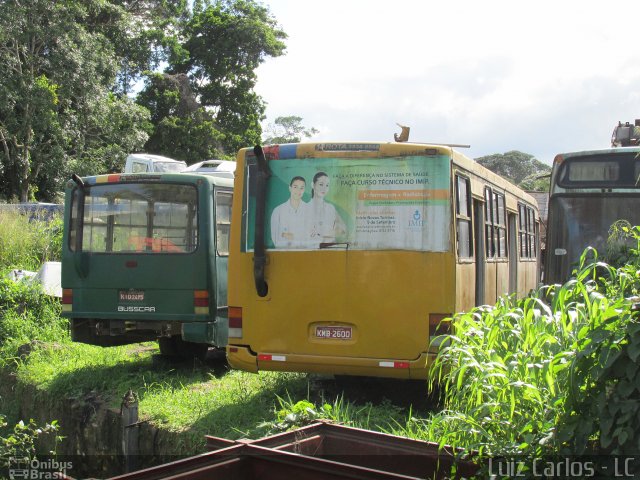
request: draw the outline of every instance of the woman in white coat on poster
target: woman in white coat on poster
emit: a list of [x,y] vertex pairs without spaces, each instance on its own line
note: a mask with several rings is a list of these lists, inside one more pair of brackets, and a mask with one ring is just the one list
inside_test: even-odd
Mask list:
[[330,184],[330,180],[328,174],[324,172],[319,172],[314,175],[312,185],[312,197],[309,204],[311,216],[310,226],[311,230],[311,240],[316,247],[323,243],[332,243],[336,242],[336,238],[345,234],[346,230],[345,224],[335,208],[335,206],[327,202],[325,198],[329,190]]
[[304,248],[310,246],[310,240],[309,236],[310,228],[310,211],[309,204],[305,203],[302,199],[306,186],[306,182],[304,178],[300,176],[292,177],[289,187],[290,198],[285,202],[276,207],[273,211],[271,217],[271,236],[276,248]]

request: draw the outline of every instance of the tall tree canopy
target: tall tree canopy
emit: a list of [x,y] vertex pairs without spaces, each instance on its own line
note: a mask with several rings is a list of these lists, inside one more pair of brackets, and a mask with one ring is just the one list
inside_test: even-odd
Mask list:
[[532,155],[518,151],[510,151],[503,154],[494,154],[477,158],[475,160],[482,165],[517,185],[525,190],[534,191],[548,191],[549,187],[549,178],[539,178],[551,173],[551,166],[544,163],[538,160]]
[[[128,152],[144,150],[194,161],[221,155],[232,155],[238,148],[259,141],[265,104],[254,91],[257,66],[267,57],[284,53],[284,35],[266,8],[251,0],[0,0],[0,198],[50,200],[70,173],[97,174],[121,167]],[[145,87],[136,103],[128,96],[141,79],[145,78]],[[166,67],[165,73],[157,73],[160,66]]]
[[159,153],[177,159],[184,160],[190,163],[205,159],[218,158],[223,156],[222,145],[224,135],[217,127],[214,116],[198,102],[191,87],[191,83],[186,74],[173,75],[156,73],[148,76],[145,89],[138,95],[138,103],[147,107],[152,113],[151,120],[154,125],[154,131],[144,147],[146,151]]
[[[164,79],[154,75],[149,76],[145,88],[139,95],[139,102],[154,111],[154,105],[162,104],[163,110],[154,112],[154,124],[156,128],[147,145],[147,150],[160,152],[192,162],[215,156],[232,156],[241,147],[258,143],[261,135],[260,121],[264,118],[265,103],[254,91],[257,78],[255,70],[268,57],[275,57],[284,54],[286,35],[277,25],[267,8],[251,0],[220,0],[211,2],[195,1],[193,13],[186,23],[182,35],[184,39],[172,52]],[[209,136],[213,143],[199,149],[193,144],[185,150],[184,138],[195,133],[202,138]],[[189,81],[189,89],[176,80],[184,74]]]
[[[117,91],[127,91],[124,85],[145,69],[161,59],[158,53],[162,39],[149,16],[155,14],[160,26],[166,23],[159,15],[172,5],[178,10],[181,2],[166,0],[140,1],[70,0],[61,3],[44,0],[1,0],[0,5],[0,139],[2,178],[0,185],[2,196],[26,201],[38,191],[38,198],[50,199],[70,169],[80,173],[100,173],[124,158],[127,152],[141,148],[149,134],[148,112]],[[146,16],[146,28],[138,28],[142,13]],[[137,10],[141,3],[150,8],[144,12]],[[117,89],[120,75],[122,88]]]

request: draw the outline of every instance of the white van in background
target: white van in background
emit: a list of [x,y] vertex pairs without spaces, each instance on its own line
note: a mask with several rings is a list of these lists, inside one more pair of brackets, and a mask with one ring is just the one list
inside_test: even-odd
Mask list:
[[183,172],[188,173],[198,173],[216,176],[226,178],[234,178],[236,163],[235,161],[229,161],[212,159],[195,163],[187,167]]
[[157,155],[141,153],[131,154],[127,157],[124,170],[124,173],[168,173],[184,171],[187,167],[187,162],[175,160],[170,158]]

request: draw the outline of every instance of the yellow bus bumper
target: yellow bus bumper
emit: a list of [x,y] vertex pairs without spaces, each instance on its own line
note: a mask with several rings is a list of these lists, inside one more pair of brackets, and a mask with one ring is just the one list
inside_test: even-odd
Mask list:
[[227,353],[228,362],[232,368],[256,373],[260,370],[330,374],[395,378],[406,379],[427,379],[429,375],[429,368],[436,354],[423,352],[417,359],[409,361],[401,360],[326,356],[289,354],[251,353],[248,347],[234,346],[227,346]]

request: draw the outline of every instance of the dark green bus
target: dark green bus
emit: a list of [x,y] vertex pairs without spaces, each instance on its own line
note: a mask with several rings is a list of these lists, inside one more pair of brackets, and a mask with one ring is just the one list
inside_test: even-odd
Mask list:
[[640,147],[622,147],[601,150],[572,152],[557,155],[554,160],[551,176],[544,271],[544,282],[549,284],[567,282],[576,267],[585,248],[590,246],[602,253],[606,251],[610,233],[609,229],[614,222],[623,220],[632,225],[640,225]]
[[114,346],[158,339],[162,355],[204,357],[209,346],[226,347],[228,326],[227,303],[227,268],[233,179],[195,174],[175,173],[171,174],[119,174],[80,178],[76,176],[66,184],[63,254],[62,261],[63,315],[69,319],[73,341],[103,346]]

